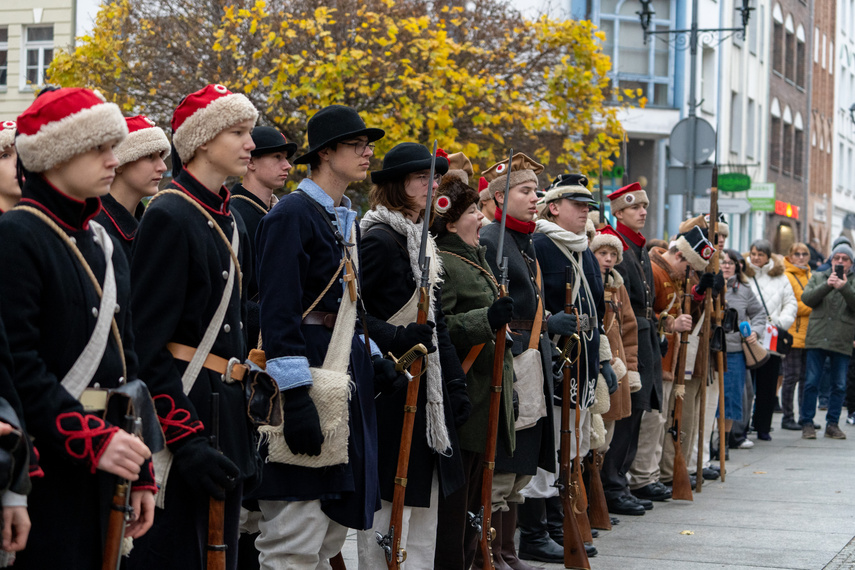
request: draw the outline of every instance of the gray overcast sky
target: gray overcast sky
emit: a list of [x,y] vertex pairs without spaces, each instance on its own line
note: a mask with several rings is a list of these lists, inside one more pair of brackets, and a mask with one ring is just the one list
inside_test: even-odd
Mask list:
[[89,32],[93,27],[96,14],[101,3],[100,0],[77,0],[78,12],[76,36],[81,36]]

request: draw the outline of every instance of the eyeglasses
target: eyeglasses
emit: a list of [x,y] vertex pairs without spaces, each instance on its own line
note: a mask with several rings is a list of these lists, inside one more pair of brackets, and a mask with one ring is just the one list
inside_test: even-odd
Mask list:
[[[430,175],[425,173],[415,174],[414,178],[419,181],[423,185],[427,185]],[[436,183],[440,183],[442,178],[442,174],[434,174],[434,180]]]
[[720,262],[720,266],[734,266],[736,265],[734,261],[728,260],[721,260]]
[[794,252],[793,255],[795,257],[807,257],[810,255],[809,252]]
[[339,142],[342,144],[347,145],[353,147],[355,152],[357,156],[362,156],[367,148],[373,152],[375,148],[375,144],[364,141],[356,141],[354,142]]

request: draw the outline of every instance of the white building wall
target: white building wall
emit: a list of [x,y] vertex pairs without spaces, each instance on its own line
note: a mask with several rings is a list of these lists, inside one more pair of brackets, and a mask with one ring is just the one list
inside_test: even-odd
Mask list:
[[855,0],[837,0],[836,34],[835,49],[836,53],[835,106],[836,110],[833,149],[832,236],[838,236],[844,229],[844,220],[847,214],[855,214],[855,166],[852,161],[855,150],[855,124],[851,118],[850,109],[855,103]]

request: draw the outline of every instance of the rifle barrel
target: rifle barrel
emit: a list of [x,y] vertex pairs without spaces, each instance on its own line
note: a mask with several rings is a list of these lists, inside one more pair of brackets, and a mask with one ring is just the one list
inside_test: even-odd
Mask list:
[[418,263],[422,270],[421,287],[426,286],[428,281],[428,271],[426,270],[429,266],[429,261],[426,256],[433,203],[433,190],[434,178],[436,170],[437,140],[435,139],[432,153],[430,171],[430,177],[428,183],[428,192],[426,200],[421,239]]
[[508,196],[510,188],[510,182],[511,166],[513,158],[513,150],[511,147],[509,154],[507,170],[507,177],[500,226],[500,230],[497,248],[497,255],[496,262],[501,271],[503,280],[507,280],[507,258],[503,256],[504,246],[504,240],[507,218],[507,214]]

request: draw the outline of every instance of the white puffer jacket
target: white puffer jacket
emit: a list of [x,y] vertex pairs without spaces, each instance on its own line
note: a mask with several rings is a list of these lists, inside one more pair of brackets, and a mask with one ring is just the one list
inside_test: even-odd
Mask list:
[[762,267],[757,267],[750,263],[746,254],[746,262],[755,270],[755,278],[748,278],[751,288],[761,305],[765,302],[765,306],[771,319],[772,324],[785,330],[789,329],[794,322],[797,314],[798,304],[791,285],[786,275],[782,256],[773,253],[771,259]]

